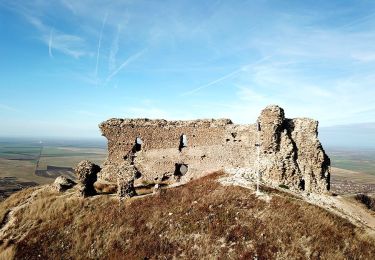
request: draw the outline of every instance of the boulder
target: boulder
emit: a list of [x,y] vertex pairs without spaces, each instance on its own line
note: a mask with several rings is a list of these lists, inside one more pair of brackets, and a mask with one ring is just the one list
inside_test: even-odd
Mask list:
[[63,192],[67,190],[68,189],[72,188],[72,187],[77,184],[72,180],[64,176],[61,176],[57,177],[52,185],[52,189],[57,191],[59,192]]

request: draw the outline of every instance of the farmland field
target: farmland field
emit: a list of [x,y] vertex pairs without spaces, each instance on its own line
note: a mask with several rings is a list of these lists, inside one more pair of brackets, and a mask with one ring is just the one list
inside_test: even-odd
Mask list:
[[[37,140],[11,139],[0,139],[0,199],[10,193],[23,188],[35,185],[51,183],[58,176],[62,175],[74,179],[73,167],[82,160],[86,159],[100,165],[105,159],[107,155],[105,140],[77,140],[73,141],[59,140],[49,140],[41,142]],[[331,187],[333,191],[341,194],[361,192],[375,192],[375,150],[371,150],[340,148],[327,148],[327,152],[331,159],[332,169]]]
[[332,169],[331,170],[331,187],[334,192],[341,194],[349,194],[362,192],[369,193],[375,193],[375,150],[370,149],[350,148],[331,148],[326,150],[331,160]]
[[332,166],[335,167],[353,171],[361,172],[373,175],[375,176],[375,150],[365,149],[356,149],[334,148],[336,149],[331,149],[327,151],[332,161]]
[[56,177],[62,175],[72,178],[74,178],[73,169],[76,164],[82,160],[86,159],[98,164],[102,164],[107,155],[105,142],[91,141],[81,142],[83,141],[69,141],[49,140],[44,142],[33,140],[16,140],[0,139],[0,199],[10,193],[23,188],[35,185],[49,183],[53,182]]

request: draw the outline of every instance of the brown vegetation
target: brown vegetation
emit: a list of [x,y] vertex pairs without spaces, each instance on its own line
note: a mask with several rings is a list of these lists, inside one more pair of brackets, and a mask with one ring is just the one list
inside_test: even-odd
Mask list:
[[373,211],[375,211],[375,198],[369,196],[365,194],[357,194],[355,197],[355,199],[363,204],[369,209]]
[[15,255],[15,252],[14,247],[10,247],[6,248],[6,249],[2,251],[0,249],[0,260],[6,260],[13,259]]
[[0,204],[0,228],[3,223],[10,209],[18,205],[27,199],[33,191],[37,189],[37,187],[33,187],[31,188],[25,189],[13,194],[7,199]]
[[[100,195],[84,199],[77,196],[73,193],[60,193],[44,190],[37,195],[33,203],[16,213],[18,221],[13,232],[25,235],[22,239],[8,243],[15,248],[15,259],[90,259],[94,258],[109,259],[170,259],[174,257],[186,259],[251,259],[255,256],[259,259],[289,258],[332,259],[375,259],[375,243],[372,239],[360,235],[361,231],[346,220],[283,192],[263,188],[272,197],[269,202],[257,198],[250,190],[236,186],[223,186],[215,180],[221,175],[217,173],[191,182],[183,186],[162,190],[158,194],[132,198],[127,200],[121,200],[111,195]],[[20,198],[13,196],[0,205],[0,209],[19,203]]]

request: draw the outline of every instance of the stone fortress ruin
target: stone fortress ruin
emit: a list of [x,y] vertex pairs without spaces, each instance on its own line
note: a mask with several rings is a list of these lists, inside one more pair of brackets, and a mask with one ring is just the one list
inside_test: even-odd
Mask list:
[[[148,183],[156,185],[183,183],[221,169],[227,172],[240,174],[245,178],[253,178],[260,172],[262,182],[273,186],[284,185],[293,190],[317,193],[324,193],[330,189],[330,161],[317,137],[318,121],[306,118],[286,119],[282,108],[274,105],[265,108],[261,113],[256,123],[249,125],[234,125],[230,119],[209,120],[175,121],[140,119],[110,119],[100,124],[101,133],[108,139],[108,156],[102,167],[96,170],[98,182],[116,185],[119,196],[124,197],[135,195],[134,183]],[[87,169],[81,165],[77,169],[78,173],[83,171],[92,172],[93,166]]]

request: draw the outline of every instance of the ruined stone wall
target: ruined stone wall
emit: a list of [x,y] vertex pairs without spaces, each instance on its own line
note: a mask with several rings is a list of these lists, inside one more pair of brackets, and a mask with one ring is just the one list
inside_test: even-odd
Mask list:
[[[253,148],[255,144],[253,125],[247,126],[241,126],[233,125],[229,119],[215,120],[173,121],[138,119],[111,119],[99,125],[103,134],[108,140],[108,157],[101,174],[101,178],[108,181],[115,181],[116,177],[113,173],[113,165],[120,165],[127,164],[129,168],[133,164],[138,175],[142,181],[147,182],[166,180],[173,182],[177,180],[182,181],[197,177],[206,173],[229,167],[252,167],[252,160],[248,159],[254,157]],[[178,173],[178,167],[183,164],[188,168],[186,174]],[[181,136],[186,135],[187,142],[186,147],[181,147]],[[142,143],[138,149],[135,147],[137,138],[141,139]]]
[[250,176],[258,169],[262,172],[264,182],[275,184],[284,184],[289,186],[293,189],[299,189],[317,192],[323,192],[329,189],[329,161],[317,138],[317,122],[310,119],[285,119],[283,110],[277,106],[270,106],[263,110],[258,120],[259,124],[247,125],[235,125],[229,119],[211,120],[176,121],[138,119],[111,119],[104,122],[100,125],[101,132],[108,140],[108,157],[102,168],[98,178],[106,181],[115,182],[121,179],[126,182],[135,179],[139,182],[148,183],[174,183],[178,181],[188,181],[213,171],[224,169],[237,169],[242,170]]
[[322,193],[329,190],[330,178],[330,160],[323,149],[318,139],[318,121],[306,118],[286,119],[285,118],[283,109],[277,106],[269,106],[262,111],[258,119],[260,128],[259,135],[260,152],[259,163],[260,170],[264,179],[276,185],[283,184],[296,189],[305,190],[311,192]]

